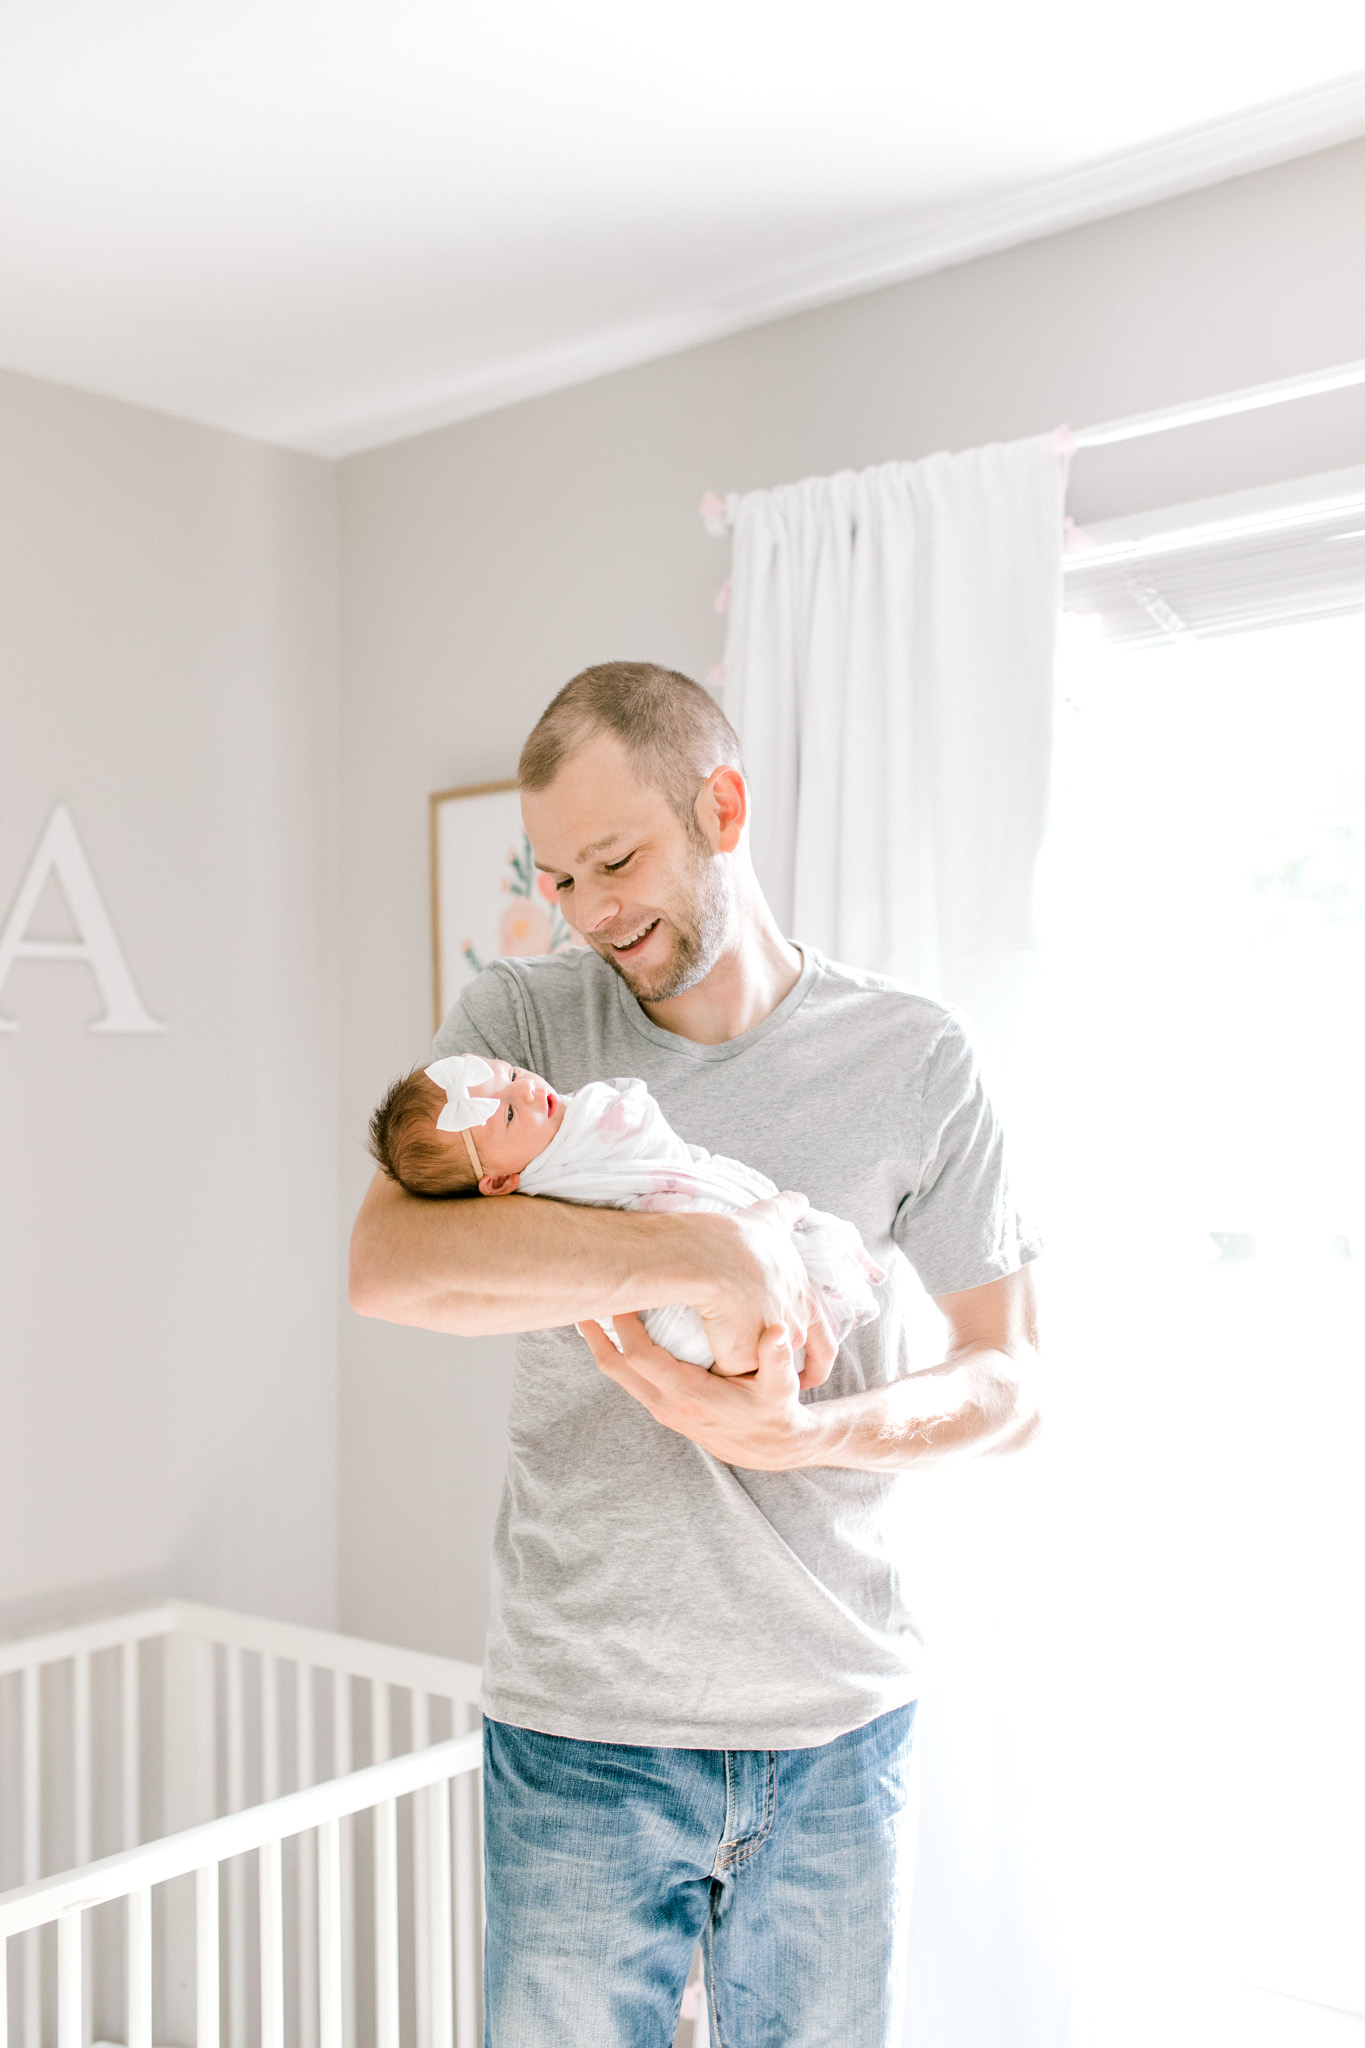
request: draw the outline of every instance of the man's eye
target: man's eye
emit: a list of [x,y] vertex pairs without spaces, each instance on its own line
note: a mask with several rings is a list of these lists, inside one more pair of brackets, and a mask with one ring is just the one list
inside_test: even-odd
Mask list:
[[558,879],[555,883],[556,892],[563,893],[573,887],[573,882],[571,876]]
[[615,862],[605,866],[605,872],[613,874],[618,872],[624,868],[634,856],[634,849],[633,851]]

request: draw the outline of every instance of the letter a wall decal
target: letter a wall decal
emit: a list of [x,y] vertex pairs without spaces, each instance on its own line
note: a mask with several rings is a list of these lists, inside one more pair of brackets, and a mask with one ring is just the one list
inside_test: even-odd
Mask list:
[[[0,998],[15,961],[82,962],[93,973],[106,1013],[89,1027],[96,1033],[160,1033],[168,1028],[148,1013],[137,991],[68,808],[59,802],[51,813],[0,934]],[[48,877],[54,874],[61,886],[77,936],[73,939],[48,940],[25,937]],[[0,1033],[19,1029],[15,1020],[0,1015]]]

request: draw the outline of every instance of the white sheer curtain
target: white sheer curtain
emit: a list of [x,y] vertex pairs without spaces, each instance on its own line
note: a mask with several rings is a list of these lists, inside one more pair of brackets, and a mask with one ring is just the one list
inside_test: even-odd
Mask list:
[[[1033,876],[1045,825],[1051,756],[1054,642],[1060,605],[1065,461],[1050,437],[819,479],[743,496],[735,509],[733,587],[724,702],[740,736],[753,791],[755,863],[784,930],[841,960],[893,975],[961,1005],[1003,1055],[1022,969],[1033,955]],[[1071,1538],[1048,1513],[1048,1448],[1026,1458],[907,1481],[904,1534],[914,1595],[927,1624],[935,1672],[920,1711],[923,1801],[907,2048],[1062,2048],[1074,2038],[1064,1933],[1067,1842],[1058,1824],[1057,1598],[1040,1598]],[[926,1311],[925,1358],[940,1341],[938,1318]]]
[[987,1028],[1032,941],[1032,877],[1044,827],[1050,757],[1053,647],[1060,601],[1065,458],[1047,437],[821,478],[742,496],[735,511],[732,605],[725,661],[725,707],[740,736],[755,798],[754,851],[760,878],[783,928],[838,958],[891,974],[962,1003]]

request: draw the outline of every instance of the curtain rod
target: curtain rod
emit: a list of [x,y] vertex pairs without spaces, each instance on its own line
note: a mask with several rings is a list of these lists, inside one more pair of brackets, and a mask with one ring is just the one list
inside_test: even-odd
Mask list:
[[1365,359],[1348,364],[1254,386],[1212,397],[1071,431],[1071,444],[1076,450],[1104,446],[1365,384]]
[[[1057,430],[1058,444],[1068,452],[1101,447],[1353,387],[1365,385],[1365,359],[1329,368],[1074,430],[1064,426]],[[713,538],[724,538],[732,528],[739,495],[724,498],[708,490],[698,507],[704,528]]]

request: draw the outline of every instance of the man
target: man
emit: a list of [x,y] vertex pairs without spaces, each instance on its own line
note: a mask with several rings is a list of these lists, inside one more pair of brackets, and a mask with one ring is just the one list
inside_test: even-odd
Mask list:
[[[377,1175],[355,1225],[351,1302],[362,1313],[460,1334],[520,1332],[506,1488],[496,1531],[485,1693],[488,2031],[493,2048],[667,2048],[694,1942],[704,1940],[714,2036],[728,2048],[876,2048],[899,2040],[914,1828],[912,1729],[922,1656],[888,1522],[897,1475],[931,1459],[1016,1449],[1033,1433],[1031,1241],[1011,1206],[999,1132],[961,1027],[949,1011],[890,982],[830,964],[781,935],[758,886],[746,844],[747,794],[735,735],[708,694],[687,678],[640,663],[585,670],[558,694],[527,741],[519,770],[527,835],[586,950],[494,965],[468,986],[436,1046],[532,1070],[566,1093],[593,1079],[640,1074],[686,1139],[748,1162],[791,1190],[734,1218],[627,1213],[523,1197],[423,1203]],[[853,1221],[886,1276],[879,1320],[835,1349],[790,1233],[808,1201]],[[722,1375],[674,1360],[651,1344],[635,1312],[679,1302],[698,1306]],[[905,1326],[914,1269],[948,1322],[946,1357],[916,1371]],[[623,1347],[618,1355],[593,1319],[610,1315]]]

